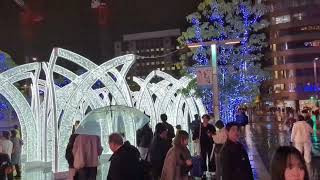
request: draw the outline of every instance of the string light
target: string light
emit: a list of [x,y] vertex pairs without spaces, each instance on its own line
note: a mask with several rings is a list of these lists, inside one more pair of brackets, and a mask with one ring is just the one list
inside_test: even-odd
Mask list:
[[[178,39],[184,39],[183,43],[187,44],[191,42],[220,41],[228,39],[241,39],[240,45],[236,46],[228,45],[219,45],[218,50],[218,73],[220,93],[220,116],[222,120],[226,122],[235,121],[235,115],[238,107],[246,103],[251,103],[259,92],[259,86],[262,81],[266,79],[267,73],[262,70],[258,62],[261,58],[259,54],[261,50],[265,45],[265,37],[263,33],[257,32],[266,26],[266,24],[261,17],[266,13],[266,6],[259,4],[254,5],[247,1],[238,0],[231,2],[217,2],[213,0],[211,1],[204,1],[198,6],[199,11],[192,14],[186,17],[191,25],[186,32]],[[209,65],[208,60],[210,53],[206,47],[200,47],[193,53],[193,58],[197,63],[197,65]],[[204,97],[202,98],[203,102],[207,108],[208,112],[212,112],[212,93],[211,89],[203,89]],[[193,75],[193,72],[189,72]]]

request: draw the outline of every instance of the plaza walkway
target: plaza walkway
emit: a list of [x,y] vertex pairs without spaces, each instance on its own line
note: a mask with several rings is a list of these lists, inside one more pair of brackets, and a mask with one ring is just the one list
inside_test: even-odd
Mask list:
[[[266,170],[269,170],[271,158],[277,147],[285,145],[290,145],[290,133],[282,129],[281,123],[272,121],[268,121],[263,119],[263,120],[259,122],[253,123],[247,128],[251,134],[246,134],[252,137],[248,138],[246,139],[251,139],[254,143],[259,156],[261,160],[262,160]],[[320,137],[316,136],[312,136],[313,148],[312,150],[313,154],[313,170],[314,174],[311,180],[319,180],[320,178]],[[259,170],[257,175],[265,178],[259,178],[263,180],[269,175],[265,176],[264,172]],[[249,150],[253,148],[249,148]]]

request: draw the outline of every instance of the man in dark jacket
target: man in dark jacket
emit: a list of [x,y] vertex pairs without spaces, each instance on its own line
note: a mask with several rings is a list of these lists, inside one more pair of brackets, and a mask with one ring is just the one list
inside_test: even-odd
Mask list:
[[139,152],[140,152],[141,158],[145,160],[147,157],[147,153],[148,155],[150,145],[153,137],[153,133],[151,128],[149,127],[149,123],[148,123],[142,127],[143,128],[138,129],[136,136],[137,136],[137,144]]
[[222,179],[225,180],[254,180],[253,175],[248,155],[242,144],[238,142],[240,137],[239,126],[238,124],[233,122],[226,125],[226,129],[228,134],[228,138],[227,141],[223,147],[221,158],[222,168]]
[[139,163],[140,161],[140,155],[138,150],[127,141],[123,143],[123,139],[121,135],[117,133],[114,133],[109,136],[109,146],[110,148],[113,152],[113,154],[109,160],[110,162],[110,166],[108,174],[107,180],[141,180],[141,169],[138,169],[141,167]]
[[[200,149],[202,160],[202,169],[204,173],[208,170],[210,172],[215,172],[215,160],[214,162],[215,157],[214,156],[211,160],[211,155],[214,142],[212,138],[212,134],[213,136],[216,132],[216,131],[215,127],[211,124],[209,123],[210,117],[208,114],[206,114],[202,116],[202,118],[203,122],[195,129],[192,139],[195,141],[199,141],[199,137],[200,139]],[[203,177],[204,179],[205,177],[205,173]],[[208,162],[207,160],[208,158]]]
[[161,114],[160,117],[162,122],[166,127],[168,131],[167,138],[169,143],[172,144],[172,140],[175,136],[174,129],[172,125],[167,122],[167,115],[165,114]]
[[150,151],[150,159],[152,167],[152,173],[154,178],[152,179],[156,180],[160,179],[163,167],[167,152],[171,148],[171,144],[168,142],[167,138],[167,134],[168,132],[166,126],[162,123],[158,123],[156,126],[155,131],[155,135],[153,140],[151,144]]

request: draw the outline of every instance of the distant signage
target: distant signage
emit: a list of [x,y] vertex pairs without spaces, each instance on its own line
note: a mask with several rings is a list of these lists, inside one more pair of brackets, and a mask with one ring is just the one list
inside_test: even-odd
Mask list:
[[198,86],[212,86],[212,67],[208,66],[198,66],[200,67],[196,67],[197,82]]
[[305,86],[297,86],[296,89],[297,92],[304,92],[311,93],[320,92],[320,86],[311,85],[307,85]]

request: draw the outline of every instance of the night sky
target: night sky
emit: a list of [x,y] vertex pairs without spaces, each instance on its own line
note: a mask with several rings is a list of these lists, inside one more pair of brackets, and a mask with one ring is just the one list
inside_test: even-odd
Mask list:
[[[21,25],[21,15],[22,9],[17,6],[12,0],[0,0],[0,49],[9,53],[18,64],[22,64],[24,60],[23,55],[37,56],[46,61],[51,52],[52,47],[62,47],[74,51],[95,61],[101,64],[100,34],[104,33],[107,38],[107,46],[110,47],[109,56],[113,55],[112,42],[116,40],[121,40],[121,34],[160,30],[172,28],[178,28],[185,29],[186,25],[185,16],[195,11],[199,0],[163,0],[159,1],[151,0],[112,0],[108,2],[110,16],[109,23],[105,30],[101,30],[97,22],[96,16],[90,6],[91,0],[24,0],[28,5],[34,14],[44,18],[41,21],[31,25],[29,24]],[[25,43],[22,37],[25,37],[26,29],[32,27],[32,34],[26,34],[30,40]]]

